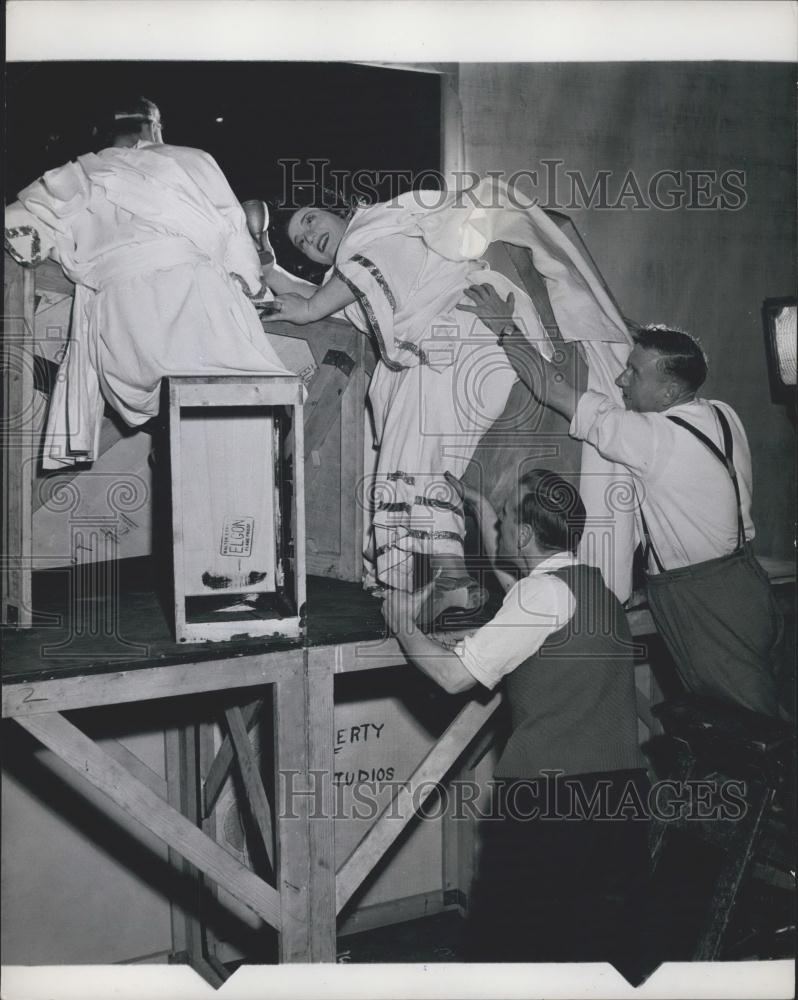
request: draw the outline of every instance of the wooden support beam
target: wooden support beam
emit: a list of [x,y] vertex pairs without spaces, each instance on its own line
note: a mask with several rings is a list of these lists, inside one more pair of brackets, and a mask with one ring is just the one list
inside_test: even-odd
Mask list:
[[[164,729],[164,753],[166,780],[166,801],[176,810],[186,815],[184,804],[184,769],[183,762],[184,728],[176,725]],[[175,956],[188,951],[190,914],[187,908],[179,903],[176,899],[170,897],[170,917],[172,937],[172,955]],[[176,871],[183,873],[189,867],[180,854],[170,846],[168,851],[169,863]]]
[[105,705],[119,704],[233,689],[267,685],[302,668],[303,653],[301,649],[289,649],[276,652],[176,664],[169,664],[97,674],[89,674],[22,683],[5,683],[2,692],[3,717],[19,717]]
[[310,921],[308,885],[313,876],[310,866],[308,834],[309,797],[301,792],[301,783],[307,779],[308,765],[307,714],[307,691],[305,674],[304,669],[278,683],[275,692],[275,786],[278,792],[277,829],[277,884],[282,906],[282,926],[280,938],[280,962],[308,961],[309,955],[309,929]]
[[[442,819],[443,850],[442,871],[444,898],[448,905],[454,901],[463,913],[468,911],[470,887],[473,883],[478,851],[477,842],[477,825],[475,821],[464,822],[459,808],[456,812],[448,809]],[[467,753],[454,773],[455,781],[476,782],[476,770],[482,760],[496,742],[497,728],[493,721],[489,720],[469,746]]]
[[501,695],[496,694],[486,704],[471,700],[459,713],[408,780],[402,786],[340,869],[337,876],[336,897],[337,912],[340,913],[353,894],[410,821],[432,791],[436,783],[440,782],[501,703]]
[[211,952],[206,955],[199,956],[191,955],[189,959],[189,963],[192,968],[216,990],[229,978],[230,974],[225,968],[222,962]]
[[[205,957],[207,953],[205,930],[202,919],[204,893],[206,888],[200,870],[185,860],[181,868],[191,883],[190,904],[186,911],[185,930],[189,965],[212,985],[217,986],[214,970],[206,968]],[[200,769],[199,743],[201,724],[187,724],[181,729],[179,750],[180,758],[180,812],[194,824],[198,824],[200,819],[199,801]]]
[[254,756],[242,710],[236,705],[225,710],[224,715],[246,793],[246,801],[263,843],[272,873],[274,870],[274,836],[271,809],[262,780],[258,763]]
[[[378,640],[365,640],[361,642],[349,642],[333,646],[319,647],[318,655],[322,653],[334,660],[334,673],[346,673],[363,670],[371,670],[408,664],[401,647],[395,637],[388,636]],[[311,650],[313,656],[316,650]]]
[[334,738],[334,660],[330,651],[323,649],[308,649],[308,772],[318,783],[313,812],[309,821],[309,844],[311,877],[309,885],[310,939],[310,960],[318,962],[336,962],[336,919],[334,821],[330,818],[334,816],[333,754]]
[[[207,817],[213,810],[231,771],[234,759],[234,752],[233,745],[229,736],[225,735],[206,776],[203,788],[203,815]],[[261,699],[247,703],[241,710],[246,731],[249,731],[257,718],[262,706]]]
[[[191,965],[212,985],[218,985],[230,976],[217,954],[218,942],[212,922],[204,919],[205,907],[219,904],[219,886],[198,873],[196,881],[198,892],[196,915],[199,947],[191,947]],[[195,757],[196,765],[191,776],[192,808],[190,815],[205,835],[215,843],[219,843],[217,832],[217,816],[213,812],[207,817],[202,814],[202,795],[203,779],[214,757],[217,727],[214,722],[200,721],[196,727]],[[194,964],[198,956],[199,962]]]
[[58,712],[47,715],[17,720],[19,724],[95,787],[106,794],[125,812],[189,861],[205,874],[216,881],[259,916],[278,930],[281,926],[281,902],[274,889],[254,874],[206,836],[193,823],[135,779],[88,737]]
[[152,769],[118,740],[103,738],[102,749],[107,753],[129,773],[162,799],[166,799],[168,795],[167,780]]

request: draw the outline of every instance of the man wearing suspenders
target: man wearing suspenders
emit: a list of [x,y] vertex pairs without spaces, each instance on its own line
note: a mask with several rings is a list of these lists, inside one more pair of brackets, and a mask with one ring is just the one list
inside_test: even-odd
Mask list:
[[487,285],[472,288],[470,297],[497,328],[502,322],[502,343],[520,378],[540,400],[570,419],[570,435],[590,443],[604,458],[624,464],[632,472],[638,501],[638,525],[646,561],[648,597],[652,615],[688,689],[696,694],[739,705],[769,715],[779,715],[773,656],[783,626],[765,573],[752,553],[754,526],[751,518],[752,478],[750,449],[740,420],[728,404],[696,398],[707,372],[706,358],[698,342],[686,333],[657,326],[637,330],[627,366],[616,382],[623,394],[624,409],[599,392],[578,393],[562,372],[537,358],[519,331],[506,329],[513,323],[505,302]]

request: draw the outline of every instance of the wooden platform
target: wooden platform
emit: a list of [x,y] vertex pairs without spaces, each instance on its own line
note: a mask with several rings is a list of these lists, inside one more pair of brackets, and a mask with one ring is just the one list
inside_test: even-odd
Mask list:
[[[168,595],[159,598],[154,584],[169,577],[152,569],[148,560],[50,571],[34,575],[34,628],[5,631],[2,637],[3,714],[27,730],[71,768],[169,846],[173,865],[220,886],[278,931],[280,962],[335,961],[336,919],[439,782],[444,781],[486,727],[502,699],[480,689],[453,701],[454,718],[336,872],[334,845],[334,681],[340,674],[406,664],[396,640],[387,637],[378,602],[357,584],[316,577],[308,578],[305,640],[272,639],[190,644],[174,642],[168,615]],[[190,726],[166,735],[167,792],[164,799],[145,786],[124,757],[115,759],[62,713],[78,709],[201,695],[212,695],[225,736],[220,747],[210,754]],[[234,859],[213,838],[212,819],[221,786],[237,767],[257,834],[267,851],[268,869],[254,872]],[[275,736],[274,795],[269,795],[245,734],[270,704]],[[207,980],[219,984],[224,977],[207,953],[197,913],[181,915],[173,939],[182,942],[189,961]],[[627,612],[634,636],[642,638],[655,630],[645,606]],[[285,774],[294,774],[293,790],[286,792]]]
[[[67,568],[34,574],[35,627],[4,630],[2,635],[3,715],[24,728],[82,778],[167,845],[175,867],[221,887],[277,931],[281,962],[334,961],[337,911],[333,823],[333,682],[347,648],[354,669],[405,663],[394,639],[386,639],[379,603],[357,585],[327,578],[310,578],[305,640],[269,639],[192,644],[174,642],[171,631],[168,594],[158,595],[155,584],[170,577],[142,560]],[[127,758],[110,755],[64,714],[81,709],[175,698],[188,707],[194,695],[211,695],[225,737],[215,753],[208,750],[207,699],[196,703],[197,722],[166,733],[166,798],[153,793]],[[221,787],[235,768],[245,789],[245,803],[269,860],[266,870],[252,872],[223,849],[213,837],[213,813]],[[218,985],[224,977],[206,950],[199,913],[187,912],[174,921],[176,948],[206,980]],[[272,781],[264,780],[246,734],[266,710],[270,713],[275,747]],[[384,853],[370,846],[349,876],[347,899]],[[310,822],[311,807],[328,820]],[[291,789],[285,789],[285,774],[297,776]]]
[[[67,567],[33,574],[34,627],[27,629],[4,629],[0,638],[3,682],[39,681],[61,677],[102,674],[176,664],[195,663],[302,648],[303,643],[296,639],[252,639],[219,643],[176,643],[171,632],[169,595],[157,593],[157,575],[146,558],[77,568]],[[385,626],[380,612],[381,602],[369,596],[358,584],[322,577],[308,577],[307,637],[304,645],[317,646],[379,640],[385,636]]]

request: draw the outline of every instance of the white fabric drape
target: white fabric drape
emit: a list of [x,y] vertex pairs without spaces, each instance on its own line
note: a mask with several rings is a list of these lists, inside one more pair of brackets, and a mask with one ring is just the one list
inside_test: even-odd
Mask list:
[[[515,297],[515,322],[543,355],[550,358],[553,348],[528,293],[489,267],[482,257],[490,243],[499,240],[527,248],[544,281],[562,338],[583,343],[588,364],[588,386],[620,402],[622,397],[613,382],[624,366],[632,341],[622,316],[578,250],[540,208],[518,203],[501,181],[490,178],[468,192],[411,192],[391,201],[357,210],[338,248],[334,272],[355,292],[356,300],[344,313],[358,328],[375,334],[382,355],[369,391],[380,450],[373,494],[376,507],[373,523],[379,575],[408,578],[410,554],[415,551],[457,551],[462,544],[463,521],[443,478],[444,469],[461,476],[481,437],[504,409],[515,375],[492,334],[469,313],[456,310],[467,285],[489,281],[505,298],[511,290]],[[630,595],[634,540],[633,504],[627,500],[629,473],[584,445],[579,487],[590,519],[580,555],[601,568],[607,584],[622,601]]]
[[49,253],[76,285],[68,348],[59,370],[49,410],[43,464],[48,469],[96,458],[104,397],[132,427],[143,423],[158,412],[160,379],[167,374],[284,374],[285,369],[269,345],[256,312],[234,274],[254,293],[260,284],[260,265],[239,204],[214,159],[200,150],[140,142],[136,147],[107,149],[51,171],[23,190],[6,213],[6,243],[17,258],[34,263]]

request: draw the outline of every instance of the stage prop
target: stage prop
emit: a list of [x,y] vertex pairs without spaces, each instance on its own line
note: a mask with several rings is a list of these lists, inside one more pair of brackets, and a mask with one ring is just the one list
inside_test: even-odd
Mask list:
[[178,642],[216,641],[245,636],[297,636],[302,634],[305,597],[302,384],[298,376],[223,377],[173,377],[168,380],[175,629]]

